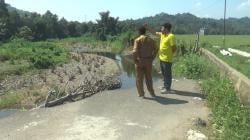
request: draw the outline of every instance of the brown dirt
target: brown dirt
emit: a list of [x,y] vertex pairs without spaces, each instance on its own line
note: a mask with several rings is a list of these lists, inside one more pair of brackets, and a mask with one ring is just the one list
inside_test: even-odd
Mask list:
[[83,53],[80,54],[76,53],[72,53],[71,56],[72,60],[67,64],[56,67],[52,69],[46,70],[38,74],[27,74],[20,76],[9,76],[4,80],[0,81],[0,98],[4,98],[12,94],[18,94],[21,99],[20,103],[19,103],[13,107],[24,107],[28,107],[26,108],[34,107],[44,101],[49,90],[53,89],[63,91],[69,92],[73,90],[77,87],[86,79],[90,80],[95,79],[101,79],[105,77],[110,76],[109,77],[118,75],[120,71],[118,66],[115,61],[111,59],[93,54],[89,54]]

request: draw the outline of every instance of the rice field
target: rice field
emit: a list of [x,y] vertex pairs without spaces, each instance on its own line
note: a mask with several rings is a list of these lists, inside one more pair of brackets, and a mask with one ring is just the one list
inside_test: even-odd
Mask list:
[[[227,35],[225,38],[225,46],[224,48],[223,41],[223,36],[221,35],[206,35],[204,36],[200,36],[200,44],[206,43],[210,45],[206,45],[206,49],[210,50],[212,52],[218,57],[229,64],[231,66],[248,77],[250,78],[250,58],[248,57],[244,57],[237,54],[233,53],[233,56],[225,56],[220,53],[220,49],[227,48],[233,48],[250,53],[250,35]],[[197,40],[197,36],[195,35],[176,35],[177,41],[184,41],[188,43],[190,42],[193,43]],[[213,47],[213,46],[217,46],[218,47]]]

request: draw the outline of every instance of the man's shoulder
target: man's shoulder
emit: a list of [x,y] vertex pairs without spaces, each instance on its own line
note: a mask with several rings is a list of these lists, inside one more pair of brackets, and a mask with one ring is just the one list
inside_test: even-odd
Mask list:
[[172,32],[171,34],[170,32],[169,37],[175,37],[175,36]]
[[140,36],[136,38],[135,41],[137,42],[142,39],[142,36]]

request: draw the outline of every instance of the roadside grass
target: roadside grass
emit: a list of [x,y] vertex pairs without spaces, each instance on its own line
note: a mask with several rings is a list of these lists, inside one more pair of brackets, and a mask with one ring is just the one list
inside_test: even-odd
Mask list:
[[9,94],[7,96],[3,95],[1,96],[0,101],[0,109],[3,108],[13,107],[18,105],[21,101],[22,98],[21,98],[19,94],[13,93]]
[[49,89],[39,86],[40,85],[35,85],[37,86],[30,87],[26,89],[15,90],[11,90],[4,94],[0,96],[0,109],[5,108],[14,108],[12,109],[21,108],[25,108],[30,109],[30,108],[38,106],[45,101],[47,94],[47,90]]
[[[218,57],[240,72],[250,78],[250,58],[244,57],[233,53],[233,56],[231,57],[227,56],[223,56],[219,51],[219,48],[215,48],[212,46],[221,46],[219,47],[223,48],[223,36],[221,35],[206,35],[204,36],[200,36],[200,44],[213,53]],[[250,35],[227,35],[225,41],[226,39],[226,47],[224,48],[233,48],[250,53]],[[195,40],[197,39],[196,35],[177,35],[177,40],[187,42],[188,46],[190,43],[191,45],[194,44]]]
[[208,126],[207,130],[201,130],[205,133],[212,139],[225,140],[243,140],[250,139],[250,106],[241,104],[237,94],[234,89],[232,83],[226,75],[220,74],[218,68],[209,61],[206,58],[195,53],[191,53],[187,51],[186,55],[178,55],[175,59],[173,67],[173,72],[175,76],[183,76],[192,79],[197,79],[201,80],[201,84],[202,92],[204,95],[208,106],[211,110],[212,116]]

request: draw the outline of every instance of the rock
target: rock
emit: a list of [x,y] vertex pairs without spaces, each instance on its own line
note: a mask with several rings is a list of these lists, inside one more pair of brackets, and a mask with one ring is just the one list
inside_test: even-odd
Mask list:
[[202,98],[198,97],[194,97],[193,100],[202,101]]
[[208,138],[203,134],[199,131],[194,130],[190,129],[187,133],[187,139],[190,140],[208,140]]
[[206,121],[201,119],[202,118],[198,118],[194,120],[194,125],[197,126],[206,127],[207,125]]
[[228,51],[223,49],[224,50],[220,50],[220,53],[225,56],[232,56],[232,53]]

